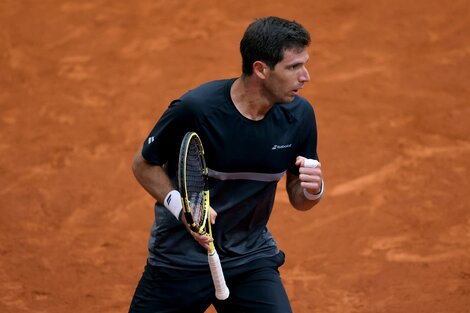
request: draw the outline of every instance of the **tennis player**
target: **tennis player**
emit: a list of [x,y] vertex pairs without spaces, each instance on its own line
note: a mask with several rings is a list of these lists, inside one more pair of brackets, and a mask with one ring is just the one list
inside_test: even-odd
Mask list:
[[[317,153],[317,130],[314,112],[309,102],[298,94],[310,78],[307,67],[310,36],[307,30],[297,22],[275,17],[258,18],[248,26],[241,41],[242,73],[239,77],[208,82],[188,92],[172,102],[153,128],[134,158],[133,171],[139,183],[156,199],[155,218],[150,234],[147,263],[130,305],[130,312],[204,312],[212,303],[219,313],[288,313],[292,310],[278,270],[286,258],[267,228],[279,180],[286,174],[286,187],[290,202],[295,209],[303,211],[311,208],[318,203],[323,193],[323,179]],[[230,295],[225,301],[217,300],[214,295],[214,287],[207,262],[208,237],[190,232],[181,219],[181,203],[177,189],[178,154],[183,136],[189,131],[197,132],[202,141],[209,173],[212,230],[214,243],[219,254]]]

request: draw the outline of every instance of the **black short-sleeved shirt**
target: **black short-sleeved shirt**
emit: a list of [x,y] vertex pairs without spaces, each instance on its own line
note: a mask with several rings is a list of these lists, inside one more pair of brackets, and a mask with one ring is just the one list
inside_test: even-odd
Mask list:
[[[258,258],[272,256],[280,251],[266,226],[273,206],[277,184],[287,170],[298,175],[298,169],[295,165],[296,156],[318,159],[316,150],[317,136],[315,117],[311,105],[303,98],[298,96],[290,103],[275,104],[261,121],[249,120],[239,113],[230,97],[230,89],[235,79],[209,82],[184,94],[180,99],[173,101],[157,123],[144,143],[142,155],[149,163],[164,166],[175,187],[177,186],[177,162],[181,141],[186,132],[195,130],[201,138],[205,152],[206,162],[209,169],[211,205],[218,213],[216,223],[212,229],[215,243],[224,268],[236,267]],[[192,237],[185,228],[162,204],[155,203],[155,222],[152,227],[149,242],[149,264],[174,268],[207,269],[207,253]]]

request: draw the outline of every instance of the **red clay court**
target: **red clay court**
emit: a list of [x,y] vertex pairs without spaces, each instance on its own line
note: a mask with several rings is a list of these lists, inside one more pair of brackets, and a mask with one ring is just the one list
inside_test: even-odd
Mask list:
[[0,309],[1,313],[126,312],[145,262],[148,234],[152,221],[152,200],[135,181],[130,168],[133,155],[170,101],[189,89],[208,80],[238,76],[240,72],[239,41],[246,27],[255,17],[275,15],[301,22],[312,32],[309,68],[312,80],[302,92],[315,107],[319,129],[319,151],[327,185],[322,203],[309,212],[297,212],[289,206],[282,181],[269,227],[288,258],[281,272],[295,313],[470,313],[470,90],[470,1],[445,1],[350,1],[193,1],[27,1],[5,0],[0,2]]

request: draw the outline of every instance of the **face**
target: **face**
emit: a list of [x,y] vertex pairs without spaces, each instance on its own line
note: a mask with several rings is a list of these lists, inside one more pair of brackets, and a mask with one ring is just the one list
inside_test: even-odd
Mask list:
[[293,101],[306,82],[310,81],[310,77],[306,65],[309,59],[308,52],[304,49],[291,49],[289,50],[285,50],[283,59],[275,65],[274,69],[270,69],[267,65],[264,84],[267,97],[274,103],[287,103]]

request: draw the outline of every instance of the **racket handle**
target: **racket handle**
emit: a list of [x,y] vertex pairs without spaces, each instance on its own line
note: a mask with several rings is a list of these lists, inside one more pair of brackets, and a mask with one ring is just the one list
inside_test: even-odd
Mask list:
[[213,252],[208,254],[208,261],[212,277],[216,292],[216,298],[219,300],[226,300],[229,296],[229,290],[226,284],[219,257],[217,251],[213,248]]

